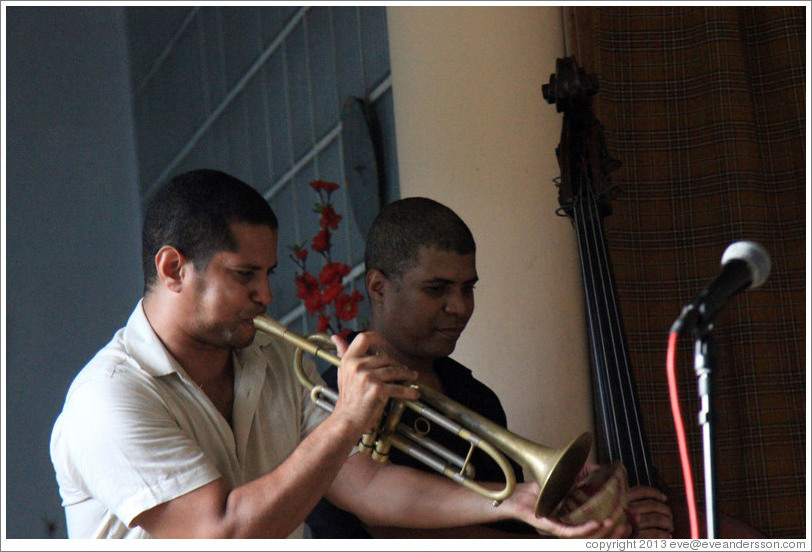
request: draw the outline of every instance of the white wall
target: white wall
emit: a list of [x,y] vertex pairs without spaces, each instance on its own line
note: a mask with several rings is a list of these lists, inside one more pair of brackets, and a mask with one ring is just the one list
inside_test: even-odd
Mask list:
[[388,7],[388,19],[401,192],[402,197],[423,195],[438,200],[455,210],[470,226],[477,242],[477,266],[480,278],[476,292],[476,311],[453,356],[471,368],[477,377],[492,387],[502,399],[512,431],[548,446],[561,447],[583,430],[591,430],[591,396],[581,281],[576,238],[569,220],[556,216],[557,190],[551,180],[560,174],[555,155],[561,129],[561,115],[542,98],[541,87],[555,71],[556,58],[564,56],[561,8],[555,7]]
[[6,318],[3,322],[5,386],[4,436],[6,448],[4,514],[8,538],[47,538],[46,519],[57,523],[56,536],[65,536],[65,519],[49,454],[50,428],[61,409],[69,383],[78,371],[124,322],[141,294],[140,211],[122,8],[105,7],[3,7],[6,12],[6,161],[3,183],[6,193]]

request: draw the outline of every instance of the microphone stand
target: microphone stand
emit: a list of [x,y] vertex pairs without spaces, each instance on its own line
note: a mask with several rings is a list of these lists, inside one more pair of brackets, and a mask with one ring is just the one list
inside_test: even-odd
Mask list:
[[685,306],[679,317],[672,327],[670,332],[679,334],[690,328],[695,336],[695,371],[698,378],[698,392],[700,400],[699,421],[703,436],[707,533],[710,540],[716,538],[719,526],[716,514],[716,503],[715,462],[713,446],[713,434],[714,414],[712,410],[715,387],[715,372],[717,357],[717,347],[711,337],[712,319],[722,307],[725,301],[740,291],[761,285],[768,276],[770,269],[770,257],[758,243],[741,241],[732,243],[726,250],[722,258],[722,272],[692,302]]
[[699,423],[702,430],[704,459],[706,514],[707,539],[717,539],[718,529],[718,520],[716,514],[716,504],[715,457],[713,447],[714,418],[713,405],[713,394],[715,390],[715,371],[717,359],[717,351],[716,344],[710,333],[711,325],[705,326],[700,325],[695,331],[696,336],[695,347],[695,370],[698,380],[698,393],[700,400]]

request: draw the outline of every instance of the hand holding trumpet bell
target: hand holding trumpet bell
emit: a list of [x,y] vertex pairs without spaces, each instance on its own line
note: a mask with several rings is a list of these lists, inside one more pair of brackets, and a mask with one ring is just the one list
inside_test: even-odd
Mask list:
[[[511,506],[515,504],[518,509],[525,517],[518,517],[535,528],[538,533],[543,536],[572,539],[615,538],[627,538],[631,536],[633,527],[629,518],[609,515],[605,517],[600,515],[595,519],[584,519],[566,522],[554,516],[544,517],[528,516],[526,512],[532,512],[540,489],[535,481],[518,485],[516,490],[509,500],[506,500],[504,506]],[[579,483],[586,475],[586,471],[581,473]],[[598,467],[590,465],[587,471]]]

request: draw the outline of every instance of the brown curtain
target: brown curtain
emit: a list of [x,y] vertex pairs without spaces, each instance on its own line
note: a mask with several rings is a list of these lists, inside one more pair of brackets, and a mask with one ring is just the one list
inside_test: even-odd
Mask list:
[[[718,315],[712,335],[719,348],[715,405],[717,508],[775,538],[805,537],[806,410],[805,305],[806,206],[805,169],[805,7],[566,7],[568,53],[590,74],[597,74],[599,86],[594,109],[604,127],[609,153],[624,165],[611,176],[620,190],[605,225],[628,343],[653,459],[664,481],[677,493],[685,493],[668,394],[665,361],[668,330],[684,305],[718,274],[721,256],[728,244],[741,239],[757,240],[772,256],[772,272],[764,285],[735,296]],[[677,373],[684,421],[688,432],[699,513],[704,511],[704,481],[697,381],[693,368],[693,337],[689,335],[680,342]]]

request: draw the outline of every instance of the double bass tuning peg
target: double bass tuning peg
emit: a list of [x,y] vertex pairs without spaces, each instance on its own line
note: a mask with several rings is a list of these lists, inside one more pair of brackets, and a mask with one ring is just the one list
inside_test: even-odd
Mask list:
[[568,111],[572,106],[582,106],[588,103],[598,90],[598,80],[595,74],[588,75],[584,69],[578,66],[574,57],[558,58],[556,64],[556,73],[551,75],[549,84],[542,85],[542,95],[548,103],[555,104],[558,112]]

